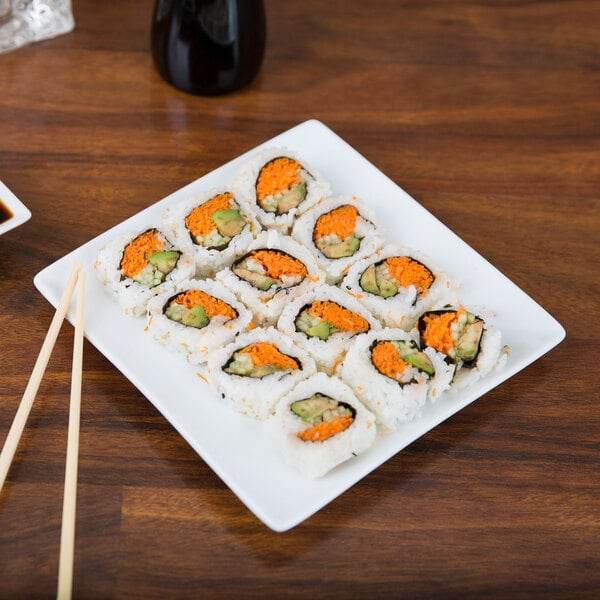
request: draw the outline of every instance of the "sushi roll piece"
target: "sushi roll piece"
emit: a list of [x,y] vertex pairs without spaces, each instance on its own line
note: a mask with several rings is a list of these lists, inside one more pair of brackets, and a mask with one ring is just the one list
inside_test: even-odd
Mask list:
[[507,357],[507,352],[502,346],[500,331],[487,323],[473,312],[467,311],[462,305],[455,308],[447,308],[425,312],[418,320],[421,349],[432,348],[446,356],[446,361],[455,365],[456,369],[451,389],[456,391],[471,385],[494,369],[502,367]]
[[308,293],[295,299],[284,308],[278,321],[277,328],[290,337],[299,345],[312,355],[320,369],[332,374],[340,363],[353,340],[358,334],[381,329],[381,324],[360,302],[339,288],[327,285],[321,285]]
[[377,430],[374,416],[355,396],[349,386],[336,377],[329,377],[323,373],[318,373],[301,382],[277,404],[275,414],[266,422],[266,428],[285,460],[307,476],[314,478],[321,477],[339,465],[366,451],[375,442]]
[[418,335],[416,331],[409,333],[397,328],[387,328],[380,331],[371,332],[357,337],[345,357],[340,372],[341,378],[349,385],[360,400],[376,415],[378,423],[393,431],[402,423],[410,421],[418,417],[429,396],[435,401],[450,385],[455,367],[446,363],[442,354],[431,348],[421,350],[418,345]]
[[371,255],[384,245],[385,239],[375,224],[372,212],[355,196],[333,197],[324,200],[296,220],[291,235],[314,253],[319,267],[326,273],[328,283],[333,285],[338,283],[354,263]]
[[229,267],[220,271],[215,278],[235,293],[239,300],[248,306],[254,313],[257,325],[266,326],[275,324],[284,306],[293,299],[308,292],[324,280],[324,274],[319,270],[311,253],[291,237],[279,235],[275,229],[260,233],[248,247],[246,253],[240,257]]
[[125,314],[136,317],[143,316],[146,312],[148,300],[160,292],[160,285],[166,282],[176,283],[193,276],[195,269],[192,256],[174,245],[164,232],[155,227],[135,234],[126,234],[111,241],[101,248],[97,255],[94,265],[94,270],[105,288],[118,302]]
[[417,317],[424,312],[435,307],[455,304],[458,299],[459,286],[422,254],[417,251],[396,244],[387,245],[368,258],[359,261],[352,265],[343,280],[341,287],[355,294],[368,309],[388,327],[399,327],[408,331],[414,327]]
[[297,215],[301,214],[322,198],[331,194],[329,184],[320,177],[317,172],[293,152],[284,148],[270,148],[257,153],[236,175],[233,182],[233,187],[237,196],[244,199],[264,227],[276,229],[283,233],[288,233]]
[[166,209],[162,221],[164,229],[170,234],[177,245],[193,255],[196,267],[195,276],[199,278],[213,277],[218,270],[232,263],[236,256],[240,255],[254,238],[262,229],[255,217],[250,211],[239,204],[231,191],[225,188],[208,190]]
[[213,280],[187,280],[175,286],[167,285],[165,290],[148,302],[148,320],[147,329],[157,342],[171,351],[183,353],[191,364],[200,364],[207,361],[209,353],[233,341],[236,335],[246,330],[252,321],[252,314],[244,305],[239,302],[231,292]]
[[257,328],[247,333],[240,334],[233,342],[210,354],[207,365],[210,382],[217,394],[235,410],[245,415],[263,420],[271,415],[278,400],[302,380],[316,373],[315,363],[308,353],[297,346],[288,338],[273,328]]

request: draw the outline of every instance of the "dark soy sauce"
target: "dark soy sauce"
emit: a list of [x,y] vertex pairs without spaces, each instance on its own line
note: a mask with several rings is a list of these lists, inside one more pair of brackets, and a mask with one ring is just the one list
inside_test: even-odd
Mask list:
[[204,95],[215,95],[235,91],[250,83],[257,74],[263,59],[266,35],[266,26],[263,0],[156,0],[152,23],[151,42],[154,64],[163,78],[177,88],[190,93]]
[[8,220],[13,217],[13,214],[9,208],[1,201],[0,202],[0,223],[2,223]]

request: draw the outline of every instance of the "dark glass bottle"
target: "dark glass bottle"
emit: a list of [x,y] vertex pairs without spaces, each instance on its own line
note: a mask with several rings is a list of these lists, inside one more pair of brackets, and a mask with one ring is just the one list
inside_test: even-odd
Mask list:
[[258,72],[264,55],[266,32],[265,14],[262,0],[156,0],[152,23],[151,44],[154,63],[162,77],[177,88],[190,93],[204,95],[216,95],[234,91],[250,83]]

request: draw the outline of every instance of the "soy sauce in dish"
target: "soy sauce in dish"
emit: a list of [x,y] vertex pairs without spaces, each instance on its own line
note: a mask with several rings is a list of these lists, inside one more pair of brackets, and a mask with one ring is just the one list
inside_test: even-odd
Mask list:
[[13,214],[11,210],[0,200],[0,223],[2,223],[8,220],[13,217]]

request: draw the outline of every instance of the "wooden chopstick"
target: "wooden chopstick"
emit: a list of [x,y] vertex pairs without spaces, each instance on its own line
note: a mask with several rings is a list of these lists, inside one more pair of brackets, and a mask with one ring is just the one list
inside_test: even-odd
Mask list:
[[80,272],[78,277],[76,307],[76,314],[73,353],[70,404],[64,492],[60,548],[57,599],[62,600],[67,600],[71,598],[72,588],[76,511],[76,500],[79,436],[81,396],[83,341],[83,332],[85,285],[85,272]]
[[82,264],[77,261],[73,267],[40,351],[20,404],[0,454],[0,493],[3,486],[28,417],[61,327],[70,304],[71,299]]

